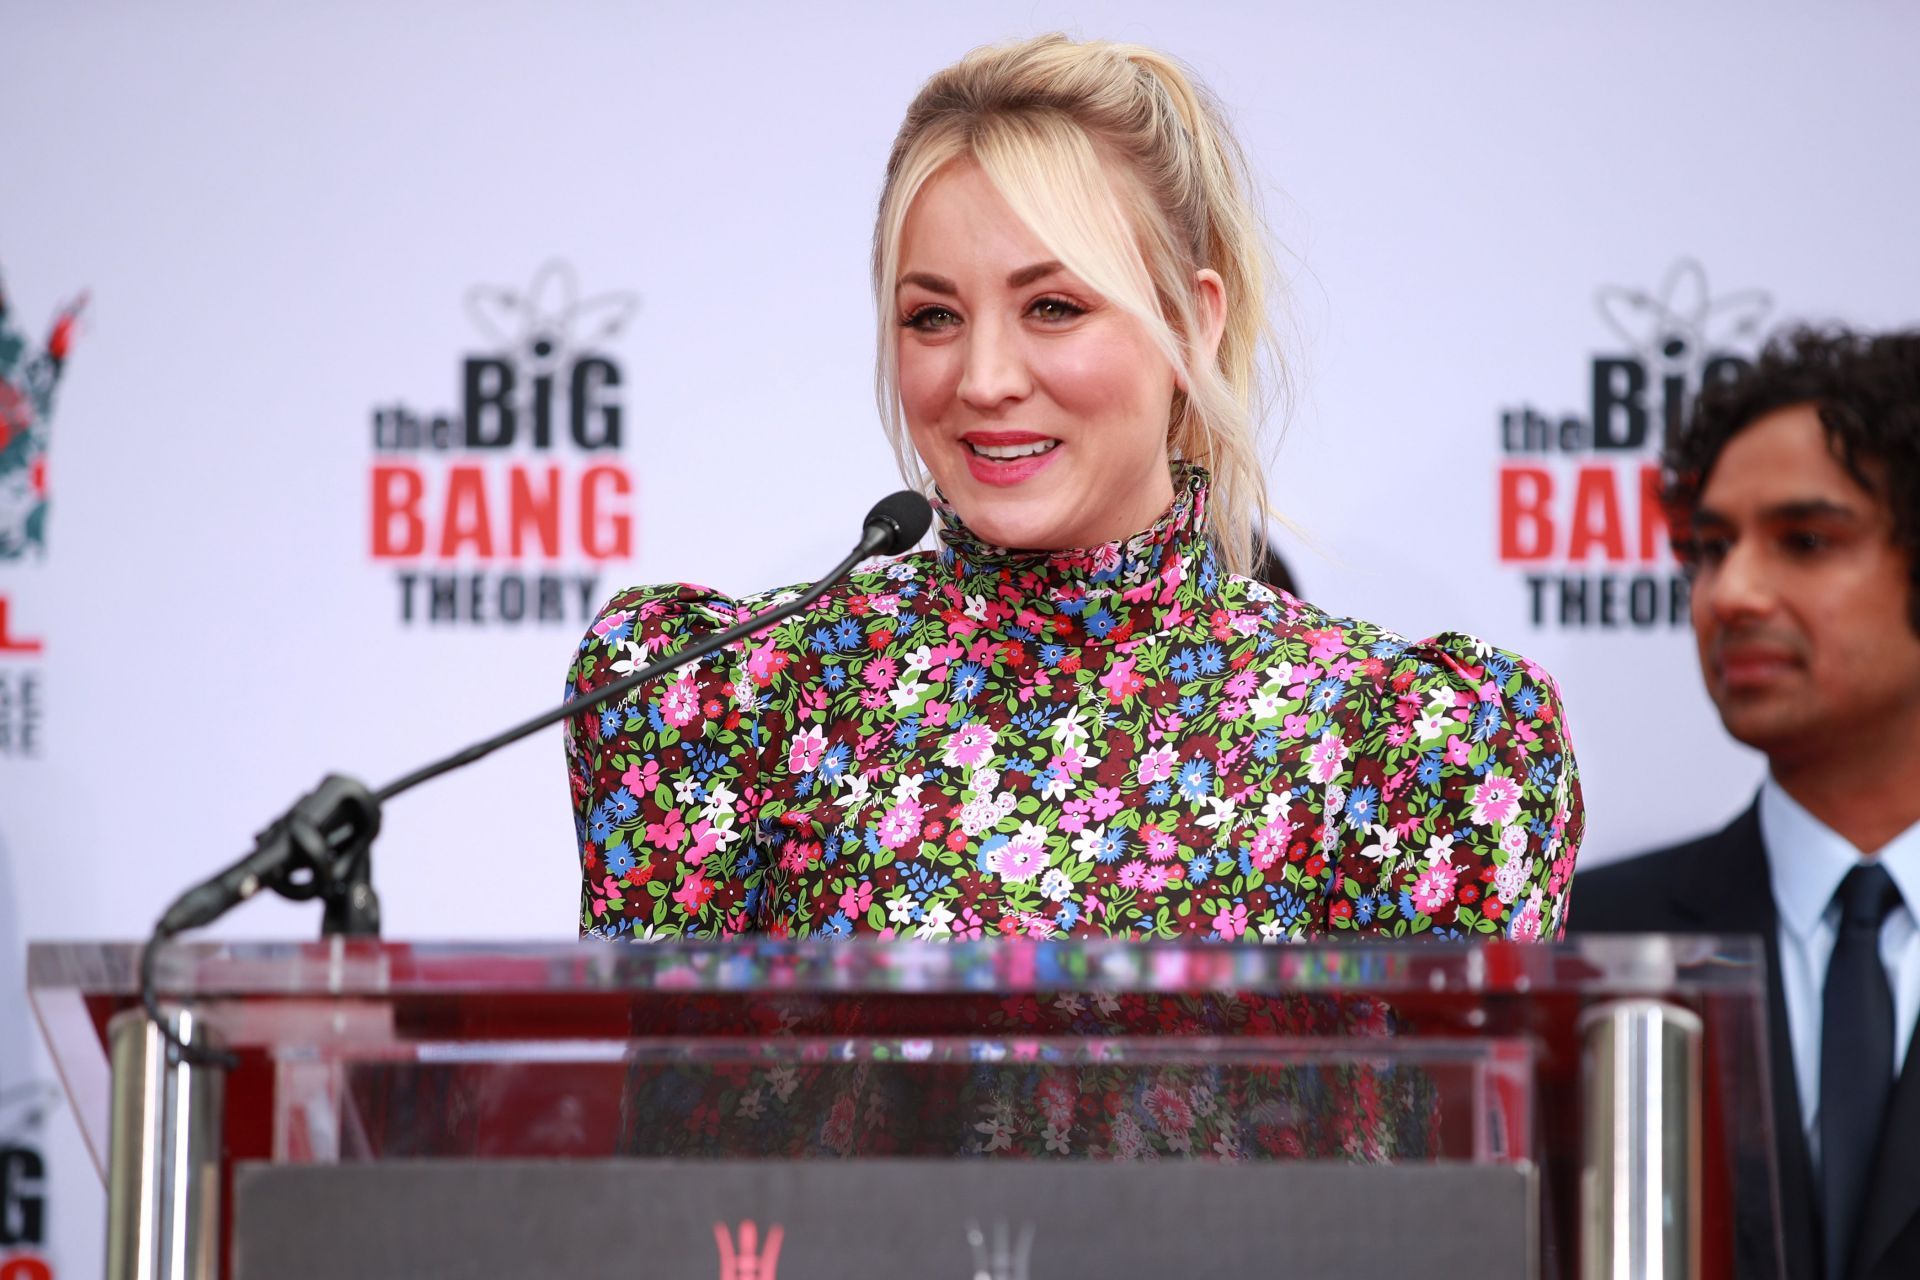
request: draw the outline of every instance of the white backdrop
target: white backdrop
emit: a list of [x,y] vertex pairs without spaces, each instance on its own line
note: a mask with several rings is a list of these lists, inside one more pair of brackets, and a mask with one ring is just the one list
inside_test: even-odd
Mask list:
[[[1185,57],[1228,105],[1255,162],[1292,284],[1285,318],[1297,396],[1271,479],[1297,531],[1280,539],[1307,598],[1411,632],[1464,628],[1535,657],[1561,677],[1591,813],[1586,865],[1718,824],[1746,802],[1760,765],[1724,739],[1698,685],[1685,626],[1561,625],[1555,584],[1536,623],[1524,574],[1667,578],[1668,562],[1567,563],[1564,499],[1579,464],[1631,479],[1646,451],[1541,460],[1502,454],[1503,412],[1590,418],[1592,365],[1684,330],[1694,344],[1672,367],[1693,377],[1701,354],[1751,350],[1739,322],[1809,317],[1880,327],[1916,321],[1919,103],[1909,76],[1920,10],[1888,4],[1301,5],[977,1],[966,6],[549,4],[48,6],[3,0],[0,19],[0,260],[13,323],[37,344],[57,306],[89,294],[49,434],[47,546],[0,565],[12,632],[42,647],[0,654],[0,681],[36,689],[38,750],[0,752],[0,975],[13,987],[20,937],[139,937],[172,892],[240,852],[258,826],[332,769],[378,782],[554,700],[585,614],[565,597],[560,621],[474,624],[401,619],[399,573],[447,569],[373,554],[373,413],[399,403],[425,418],[460,410],[462,361],[510,348],[502,290],[527,294],[547,264],[566,264],[587,300],[569,349],[515,357],[523,390],[535,364],[596,352],[619,372],[619,449],[521,449],[479,460],[500,499],[511,467],[570,486],[608,461],[630,476],[631,555],[595,563],[566,532],[556,556],[459,553],[497,608],[500,575],[594,576],[597,598],[632,580],[691,579],[735,591],[809,577],[836,559],[871,500],[897,485],[872,409],[867,244],[885,147],[919,80],[977,43],[1050,29],[1155,43]],[[391,807],[377,865],[391,936],[566,937],[574,930],[577,880],[557,737],[551,733]],[[68,1118],[42,1125],[58,1274],[97,1273],[100,1197]],[[1498,474],[1505,464],[1546,467],[1561,498],[1559,543],[1539,566],[1501,563]],[[45,1079],[18,996],[0,996],[0,1070]],[[263,902],[219,926],[228,935],[309,935],[314,912]],[[1467,514],[1438,539],[1410,522],[1442,500]],[[465,455],[417,459],[431,491]]]

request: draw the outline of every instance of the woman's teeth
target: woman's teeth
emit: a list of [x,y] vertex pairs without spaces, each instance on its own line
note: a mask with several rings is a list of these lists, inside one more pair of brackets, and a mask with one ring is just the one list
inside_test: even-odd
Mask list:
[[1010,460],[1043,454],[1049,452],[1059,444],[1059,440],[1047,440],[1029,444],[994,446],[981,445],[968,442],[968,447],[977,456],[994,460]]

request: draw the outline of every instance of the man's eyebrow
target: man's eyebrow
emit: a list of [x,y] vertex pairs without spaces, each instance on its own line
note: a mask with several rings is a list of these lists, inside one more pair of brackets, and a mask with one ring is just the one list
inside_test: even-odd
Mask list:
[[1764,518],[1779,522],[1787,522],[1826,519],[1857,523],[1863,519],[1862,514],[1850,506],[1827,499],[1800,499],[1765,507],[1761,513]]
[[896,286],[896,291],[908,285],[916,285],[931,292],[948,296],[957,296],[957,288],[953,282],[943,277],[924,272],[910,272],[902,276]]
[[[1822,498],[1809,498],[1780,502],[1761,508],[1759,518],[1772,523],[1789,523],[1814,520],[1837,520],[1850,523],[1860,523],[1864,518],[1860,512],[1845,504]],[[1686,515],[1687,522],[1694,527],[1731,528],[1734,522],[1728,515],[1708,507],[1698,507]]]

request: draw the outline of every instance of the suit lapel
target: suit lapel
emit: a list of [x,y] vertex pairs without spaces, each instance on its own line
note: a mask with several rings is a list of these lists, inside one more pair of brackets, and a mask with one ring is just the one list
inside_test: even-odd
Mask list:
[[1701,932],[1758,934],[1763,941],[1767,970],[1767,1051],[1786,1269],[1791,1276],[1814,1276],[1821,1270],[1818,1209],[1781,982],[1777,915],[1762,836],[1757,799],[1676,876],[1676,911],[1697,921]]
[[1910,1044],[1899,1080],[1889,1104],[1869,1185],[1869,1199],[1863,1210],[1853,1271],[1863,1276],[1909,1224],[1920,1207],[1920,1064],[1920,1044]]

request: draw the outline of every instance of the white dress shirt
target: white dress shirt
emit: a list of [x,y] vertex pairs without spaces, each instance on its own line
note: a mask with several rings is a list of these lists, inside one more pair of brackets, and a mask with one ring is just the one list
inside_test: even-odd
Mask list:
[[1820,1043],[1823,1021],[1823,994],[1828,965],[1836,940],[1841,907],[1833,900],[1843,878],[1854,866],[1877,861],[1886,868],[1904,900],[1884,920],[1880,934],[1880,954],[1891,984],[1895,1011],[1893,1076],[1897,1081],[1920,1013],[1920,876],[1920,822],[1910,827],[1869,858],[1790,797],[1769,775],[1760,790],[1759,819],[1779,923],[1780,974],[1801,1111],[1816,1170],[1819,1164]]

